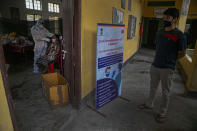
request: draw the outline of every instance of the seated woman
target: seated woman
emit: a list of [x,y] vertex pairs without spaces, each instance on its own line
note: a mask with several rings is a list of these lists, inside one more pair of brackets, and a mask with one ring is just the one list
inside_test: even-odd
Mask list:
[[58,55],[60,51],[60,47],[58,38],[55,34],[52,38],[52,44],[50,45],[49,46],[46,51],[46,54],[40,58],[38,59],[37,64],[41,73],[47,73],[48,71],[49,66],[54,63],[54,62],[58,57]]

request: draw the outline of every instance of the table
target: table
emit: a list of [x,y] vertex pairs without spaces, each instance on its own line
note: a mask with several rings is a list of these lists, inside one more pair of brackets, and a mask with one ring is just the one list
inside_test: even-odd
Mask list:
[[[18,57],[20,54],[20,58],[24,58],[23,59],[22,61],[26,63],[27,60],[28,62],[29,58],[28,56],[29,52],[28,54],[29,50],[31,52],[33,52],[34,46],[35,45],[21,45],[13,43],[8,43],[10,44],[5,44],[4,47],[4,54],[8,63],[14,63],[19,60]],[[31,58],[32,60],[32,56],[31,54]],[[15,59],[16,57],[17,59],[17,60]]]
[[33,51],[34,47],[34,45],[23,45],[13,44],[9,44],[7,47],[8,50],[12,52],[21,53],[23,54],[27,51]]

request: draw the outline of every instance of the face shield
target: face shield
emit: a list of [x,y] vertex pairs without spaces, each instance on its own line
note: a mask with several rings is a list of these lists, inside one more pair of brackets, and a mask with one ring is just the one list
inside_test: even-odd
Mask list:
[[39,19],[36,24],[39,25],[43,25],[44,24],[44,20],[43,19]]

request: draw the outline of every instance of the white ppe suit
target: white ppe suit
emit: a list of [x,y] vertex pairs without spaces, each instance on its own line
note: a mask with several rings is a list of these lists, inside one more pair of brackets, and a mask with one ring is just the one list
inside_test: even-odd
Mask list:
[[47,41],[49,42],[50,40],[46,37],[51,37],[54,35],[51,33],[42,25],[43,21],[44,20],[38,20],[36,24],[31,28],[31,32],[33,39],[35,43],[34,52],[34,73],[38,73],[39,71],[38,72],[38,67],[36,63],[39,57],[40,58],[42,56],[44,56],[47,48]]

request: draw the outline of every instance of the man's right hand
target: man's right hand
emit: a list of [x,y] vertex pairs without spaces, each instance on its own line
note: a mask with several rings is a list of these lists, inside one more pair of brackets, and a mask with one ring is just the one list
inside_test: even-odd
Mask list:
[[182,50],[184,51],[179,51],[178,54],[178,59],[183,58],[186,54],[186,50]]

